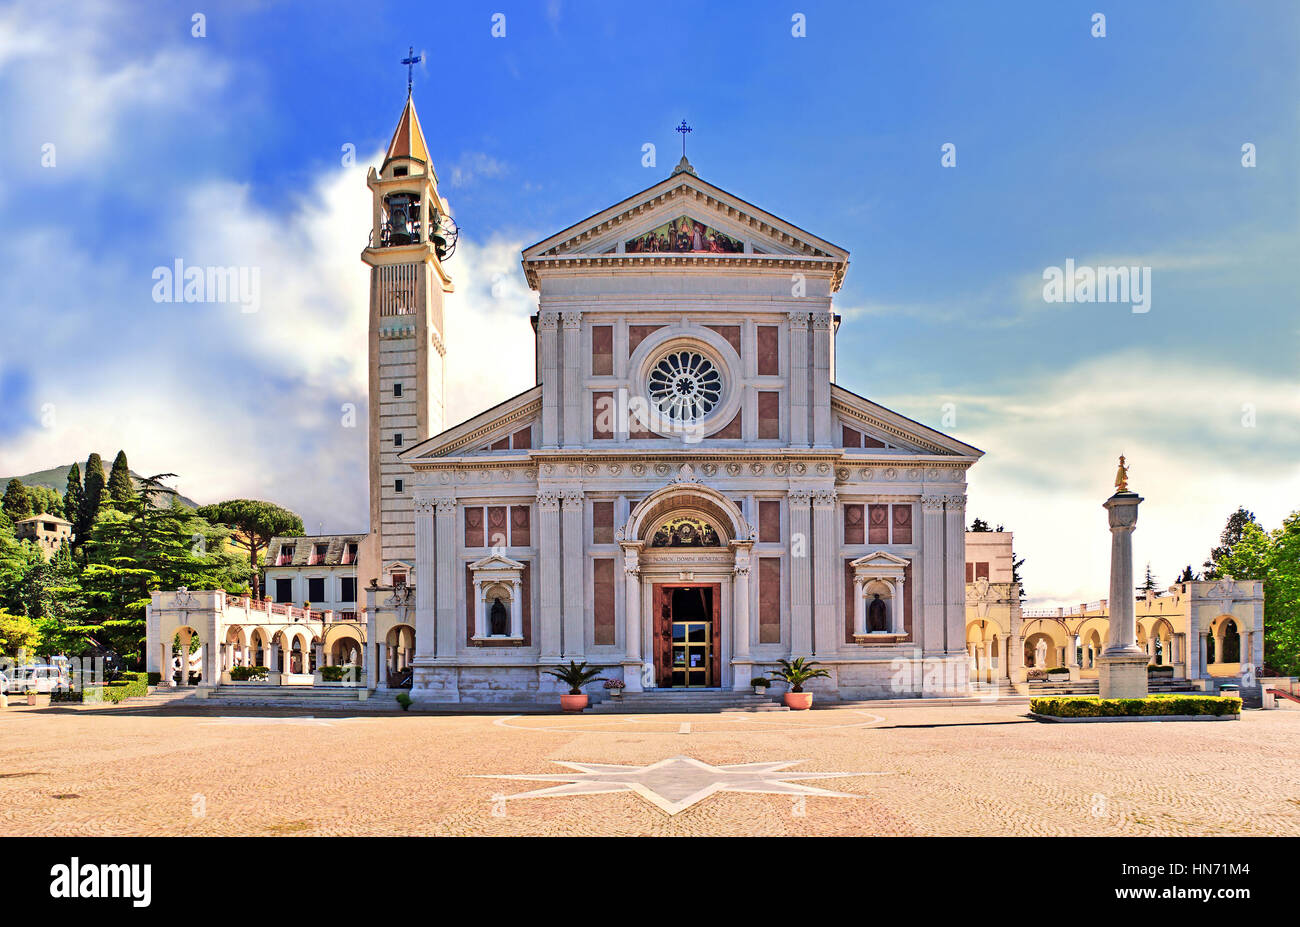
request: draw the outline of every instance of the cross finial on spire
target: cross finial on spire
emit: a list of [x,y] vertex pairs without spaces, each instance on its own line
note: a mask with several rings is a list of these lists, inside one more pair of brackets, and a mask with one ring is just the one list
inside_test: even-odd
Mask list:
[[412,92],[413,78],[413,65],[421,62],[422,57],[414,55],[413,46],[408,46],[408,56],[400,62],[408,67],[408,97],[410,97]]
[[694,131],[693,128],[687,125],[687,124],[684,118],[680,125],[675,128],[676,131],[682,134],[682,157],[686,158],[686,134]]

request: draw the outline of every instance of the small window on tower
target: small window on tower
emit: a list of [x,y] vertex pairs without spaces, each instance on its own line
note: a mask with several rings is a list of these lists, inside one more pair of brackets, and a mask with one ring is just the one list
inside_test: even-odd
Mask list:
[[403,441],[401,433],[394,433],[394,445],[398,447],[402,446]]
[[394,480],[394,491],[397,493],[404,493],[404,480],[399,478]]
[[396,398],[402,396],[402,383],[395,383],[393,387],[393,394]]
[[394,167],[394,176],[397,177],[408,176],[408,168],[404,166]]

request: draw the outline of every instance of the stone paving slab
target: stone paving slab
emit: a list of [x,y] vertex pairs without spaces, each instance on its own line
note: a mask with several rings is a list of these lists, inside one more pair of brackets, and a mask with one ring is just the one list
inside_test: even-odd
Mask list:
[[[1020,705],[864,709],[766,714],[433,716],[334,712],[100,708],[93,711],[43,708],[0,711],[0,833],[11,835],[870,835],[1300,835],[1300,712],[1246,711],[1237,724],[1055,725],[1035,722]],[[689,804],[679,800],[685,785],[664,779],[663,768],[676,767],[708,780],[709,770],[746,765],[760,771],[742,791],[695,781]],[[585,794],[506,798],[555,787],[568,773],[615,768],[618,789],[584,788]],[[669,796],[662,807],[637,790],[643,779]],[[780,773],[840,775],[783,780]]]

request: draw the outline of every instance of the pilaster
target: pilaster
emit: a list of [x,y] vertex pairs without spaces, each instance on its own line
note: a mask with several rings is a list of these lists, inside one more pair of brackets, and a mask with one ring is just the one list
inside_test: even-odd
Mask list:
[[812,574],[811,493],[807,490],[792,490],[788,495],[790,530],[790,612],[791,620],[790,643],[792,657],[810,656],[813,648],[812,633],[813,611]]
[[835,520],[837,497],[834,489],[823,489],[812,492],[813,571],[814,651],[817,656],[829,656],[841,649],[840,642],[843,638],[842,622],[835,610],[837,577],[842,575],[837,568],[839,561],[836,542]]
[[809,315],[805,312],[792,312],[787,314],[789,338],[789,439],[792,446],[805,446],[809,445],[808,348],[808,337]]
[[584,498],[582,492],[575,490],[565,490],[562,503],[563,585],[563,619],[562,654],[565,661],[572,659],[581,661],[585,652],[585,621],[584,608],[585,546],[583,542],[583,528]]
[[561,314],[563,330],[563,408],[562,423],[563,445],[576,446],[583,444],[583,420],[581,380],[582,362],[581,340],[582,316],[579,311],[566,311]]
[[921,545],[921,600],[919,622],[914,622],[914,631],[918,626],[921,631],[918,642],[926,655],[944,652],[945,607],[944,588],[945,577],[943,556],[945,539],[944,528],[944,498],[941,494],[921,497]]
[[561,597],[560,492],[546,490],[538,493],[536,507],[538,522],[540,612],[538,619],[539,660],[544,663],[556,663],[561,655]]

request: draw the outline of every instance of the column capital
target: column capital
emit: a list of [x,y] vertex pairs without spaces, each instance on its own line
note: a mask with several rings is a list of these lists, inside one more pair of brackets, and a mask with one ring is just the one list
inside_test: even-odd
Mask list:
[[581,508],[584,500],[584,494],[579,490],[565,490],[563,493],[562,503],[565,511],[573,511]]
[[810,324],[812,329],[818,331],[830,331],[832,323],[832,316],[830,312],[814,312],[810,314]]
[[454,515],[457,504],[455,497],[444,496],[431,500],[437,515],[445,517],[449,515]]
[[946,509],[951,512],[964,512],[966,505],[966,496],[963,494],[952,494],[944,496],[944,500]]
[[413,506],[414,514],[427,516],[434,514],[435,504],[435,500],[432,498],[418,496],[414,499]]
[[577,310],[567,310],[560,313],[565,331],[576,330],[581,327],[582,317],[582,312]]
[[920,500],[923,511],[928,513],[942,512],[947,497],[940,495],[923,495]]
[[809,490],[801,489],[796,489],[788,492],[787,498],[790,505],[806,506],[810,504],[812,494]]
[[837,492],[833,489],[821,489],[812,491],[812,503],[815,507],[822,508],[835,507],[837,500]]
[[544,330],[554,330],[558,327],[560,315],[556,312],[552,311],[548,311],[539,313],[539,327]]
[[537,494],[536,502],[540,510],[545,511],[558,511],[560,505],[561,493],[553,490],[543,490]]
[[809,323],[809,313],[805,312],[787,312],[787,320],[791,328],[797,330],[807,330]]

